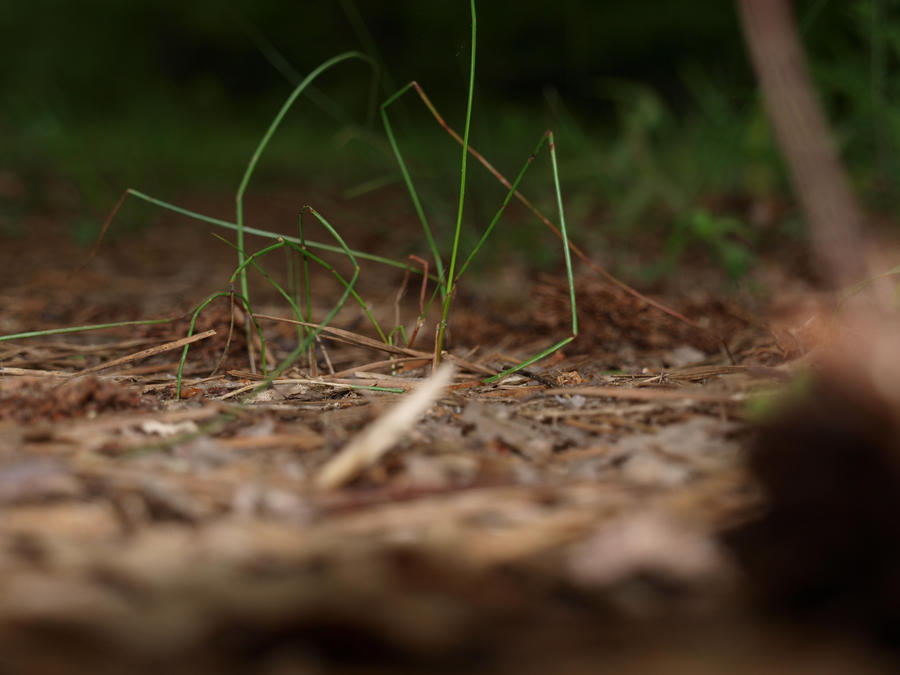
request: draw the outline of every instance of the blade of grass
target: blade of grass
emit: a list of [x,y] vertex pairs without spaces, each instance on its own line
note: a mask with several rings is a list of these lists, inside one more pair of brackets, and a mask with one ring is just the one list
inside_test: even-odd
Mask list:
[[408,168],[395,137],[393,129],[387,114],[387,108],[401,97],[411,88],[417,86],[415,82],[411,82],[402,88],[392,96],[382,103],[380,111],[382,120],[388,139],[407,189],[418,217],[434,260],[442,296],[446,295],[446,289],[444,275],[443,261],[417,191],[414,185]]
[[[358,304],[382,340],[388,343],[388,339],[367,304],[337,270],[328,262],[305,249],[303,245],[295,243],[282,237],[278,243],[269,246],[253,254],[245,263],[244,267],[251,263],[289,304],[297,318],[301,320],[311,321],[311,296],[307,261],[311,260],[333,274],[342,286],[350,289],[351,295]],[[255,263],[256,259],[285,245],[300,255],[304,263],[304,273],[306,285],[306,303],[307,313],[305,317],[294,299],[260,266]],[[302,212],[307,209],[318,218],[324,220],[322,216],[310,206],[304,206],[299,217],[299,226],[300,236],[298,241],[310,243],[304,239],[302,232]],[[227,245],[236,248],[234,244],[221,236],[212,234],[218,239]],[[340,249],[350,254],[350,259],[356,264],[350,249]],[[231,276],[231,282],[234,283],[238,270]],[[411,271],[407,268],[407,274]]]
[[560,228],[570,297],[572,335],[574,339],[578,334],[577,309],[576,304],[573,272],[561,190],[559,179],[555,139],[552,131],[548,131],[549,147],[560,224]]
[[[312,288],[309,270],[309,258],[305,253],[307,250],[305,242],[306,240],[303,229],[303,213],[302,209],[298,215],[298,236],[301,242],[299,249],[295,251],[300,255],[303,267],[306,310],[305,321],[312,322]],[[316,345],[314,339],[308,343],[308,360],[311,372],[315,373],[317,367],[317,363],[315,355],[315,349]],[[309,335],[314,335],[308,327],[302,326],[299,328]],[[335,274],[342,281],[342,277],[335,272]]]
[[[360,59],[369,64],[377,76],[377,70],[371,58],[359,52],[350,51],[340,54],[325,61],[312,71],[294,89],[280,109],[266,131],[249,161],[235,196],[236,208],[236,224],[238,256],[239,265],[243,265],[245,256],[244,239],[245,232],[244,227],[243,200],[247,187],[262,154],[287,113],[299,96],[320,75],[341,62],[351,59]],[[245,268],[242,267],[239,277],[241,295],[249,303],[249,290]],[[247,323],[246,330],[250,369],[255,372],[255,367],[250,327]]]
[[[545,138],[548,142],[548,148],[550,156],[559,217],[561,238],[568,284],[571,315],[571,335],[557,344],[522,362],[483,381],[487,383],[491,383],[520,370],[548,356],[574,340],[578,333],[577,309],[572,265],[562,195],[559,178],[554,135],[551,131],[546,131],[543,141],[537,145],[536,152],[541,146]],[[511,186],[502,210],[505,206],[516,186]],[[518,183],[530,163],[530,160],[517,178]],[[489,227],[479,244],[478,249],[490,231]]]
[[461,266],[456,278],[457,282],[466,270],[482,247],[494,229],[516,191],[519,184],[528,170],[531,166],[537,154],[549,137],[544,133],[513,182],[508,188],[508,192],[503,202],[469,255]]
[[550,355],[571,342],[575,339],[575,335],[571,335],[556,344],[508,369],[483,380],[482,383],[489,384],[495,382],[509,375],[521,370]]
[[[247,403],[258,393],[269,386],[274,378],[278,376],[292,364],[300,354],[308,348],[318,336],[324,327],[330,323],[344,305],[349,297],[355,293],[355,286],[360,273],[360,267],[354,255],[334,227],[316,210],[308,205],[304,205],[301,210],[310,212],[337,242],[340,248],[348,258],[354,267],[354,272],[350,281],[346,283],[344,292],[335,305],[319,325],[306,336],[297,346],[266,378],[259,386],[253,389],[242,401]],[[381,337],[385,339],[373,317],[369,314]],[[342,277],[333,270],[336,277],[342,281]],[[360,299],[361,304],[366,308],[365,303]],[[306,250],[300,249],[306,256]]]
[[[123,194],[107,218],[90,255],[85,265],[94,257],[113,220],[123,204],[126,197],[130,195],[147,202],[178,214],[218,227],[230,230],[237,231],[238,227],[236,223],[208,216],[176,205],[158,198],[147,195],[130,187]],[[298,245],[303,245],[319,250],[340,253],[344,252],[341,247],[304,239],[244,225],[243,229],[244,233],[276,240],[280,238]],[[405,270],[407,265],[405,261],[401,261],[353,249],[347,249],[357,258]],[[431,275],[430,280],[438,281],[437,276]]]
[[441,319],[438,328],[434,351],[434,369],[439,368],[450,307],[454,294],[455,282],[454,273],[456,266],[462,222],[467,172],[468,142],[471,124],[472,107],[474,95],[474,82],[476,55],[477,20],[476,16],[475,0],[470,0],[471,24],[471,50],[467,102],[463,138],[463,146],[460,170],[460,185],[456,223],[448,273],[448,281],[449,287],[444,295]]
[[[244,306],[248,317],[247,324],[253,323],[256,327],[261,347],[261,367],[265,373],[267,367],[265,342],[260,325],[256,320],[249,304],[246,299],[232,291],[221,291],[212,294],[197,306],[192,314],[187,336],[189,339],[193,334],[196,322],[200,314],[211,302],[220,297],[227,297],[240,300]],[[191,344],[189,343],[184,345],[177,372],[175,398],[180,400],[181,394],[183,370]]]
[[[257,263],[257,259],[268,253],[282,248],[288,251],[291,251],[290,247],[283,240],[254,253],[246,259],[244,267],[251,264],[287,302],[298,319],[302,319],[303,315],[297,303],[285,289],[273,279],[263,267]],[[219,235],[212,233],[212,236],[229,246],[236,249],[236,245]],[[230,283],[234,285],[238,271],[235,271],[230,278]]]
[[[646,304],[698,330],[709,334],[712,330],[702,326],[679,312],[645,295],[623,282],[595,263],[573,242],[569,240],[569,247],[572,252],[595,272],[612,284]],[[416,82],[412,82],[406,89],[412,88],[440,126],[458,143],[466,147],[461,136],[445,121],[424,91]],[[546,216],[524,195],[516,189],[513,196],[558,237],[562,237],[559,228]],[[468,146],[468,152],[507,189],[511,188],[511,182],[472,146]],[[721,340],[721,336],[715,336]]]
[[21,339],[27,339],[36,337],[92,331],[113,328],[144,325],[156,325],[175,322],[179,318],[166,318],[160,319],[125,321],[70,327],[58,328],[24,332],[0,336],[0,342]]

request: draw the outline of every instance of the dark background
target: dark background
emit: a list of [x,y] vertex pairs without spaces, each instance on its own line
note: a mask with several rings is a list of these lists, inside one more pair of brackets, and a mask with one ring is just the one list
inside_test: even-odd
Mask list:
[[[0,138],[0,213],[4,235],[22,233],[28,212],[47,207],[68,220],[73,236],[89,241],[112,204],[127,185],[167,197],[195,189],[233,190],[256,143],[296,80],[327,58],[350,48],[367,52],[383,64],[378,101],[413,78],[421,83],[452,126],[462,127],[469,51],[469,3],[392,0],[190,2],[94,0],[83,1],[0,1]],[[579,0],[529,2],[492,0],[479,3],[476,93],[472,142],[512,174],[546,127],[557,130],[563,176],[575,213],[612,228],[669,228],[714,203],[731,203],[721,195],[755,200],[790,194],[745,53],[735,6],[723,0],[610,2]],[[872,208],[893,211],[900,117],[896,109],[900,16],[895,0],[810,0],[794,4],[816,82],[857,189]],[[367,127],[368,70],[359,63],[342,65],[316,83],[313,99],[298,102],[270,147],[253,182],[326,182],[346,187],[372,180],[396,180],[396,164],[382,152],[347,141],[363,128],[384,139],[378,118]],[[391,112],[414,168],[451,184],[458,160],[454,146],[416,101],[407,97]],[[777,224],[786,233],[803,228],[789,208]],[[746,207],[731,212],[740,230]]]
[[[3,13],[5,53],[1,84],[9,95],[5,112],[22,114],[40,105],[65,115],[117,116],[144,105],[176,105],[187,113],[234,115],[286,91],[286,82],[259,47],[263,40],[279,52],[301,74],[334,54],[349,49],[369,49],[367,34],[386,64],[389,77],[396,85],[417,78],[429,89],[457,95],[464,87],[468,57],[468,2],[387,1],[221,2],[202,0],[190,2],[89,0],[79,3],[41,0],[7,3]],[[545,86],[556,86],[565,97],[590,110],[599,78],[622,78],[650,83],[676,98],[682,94],[679,81],[685,68],[701,68],[726,82],[747,87],[750,83],[732,3],[710,0],[680,3],[657,0],[633,2],[593,2],[586,0],[564,0],[557,2],[482,2],[478,8],[481,52],[478,67],[483,96],[532,104]],[[834,12],[820,12],[815,22],[832,40],[846,10],[835,3]]]

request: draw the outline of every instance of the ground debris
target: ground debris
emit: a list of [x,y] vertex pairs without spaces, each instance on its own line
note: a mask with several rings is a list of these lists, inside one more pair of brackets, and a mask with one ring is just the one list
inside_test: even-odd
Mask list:
[[0,393],[0,420],[12,419],[18,422],[28,422],[38,420],[55,420],[84,416],[94,416],[102,412],[140,408],[141,399],[139,390],[116,381],[89,375],[66,381],[35,379],[21,381],[15,391],[8,387]]
[[[266,398],[244,399],[264,378],[246,364],[245,315],[218,299],[195,328],[217,334],[190,347],[180,399],[175,399],[176,359],[162,354],[80,378],[75,372],[186,337],[187,321],[114,333],[0,344],[0,668],[10,672],[474,672],[674,672],[734,672],[737,662],[748,672],[791,672],[798,663],[809,672],[896,672],[864,643],[834,639],[831,632],[806,637],[758,618],[743,596],[748,569],[762,589],[781,589],[786,580],[721,534],[752,526],[774,527],[779,551],[798,552],[797,578],[828,561],[830,539],[813,539],[813,559],[799,554],[805,538],[783,528],[784,506],[767,513],[758,480],[746,469],[747,409],[783,385],[810,343],[734,309],[731,302],[700,295],[673,305],[710,330],[696,330],[591,277],[578,279],[580,337],[561,352],[495,384],[481,380],[569,331],[565,279],[513,279],[517,302],[508,312],[493,313],[457,297],[448,358],[458,369],[452,384],[427,399],[426,411],[404,420],[326,490],[320,488],[325,469],[428,378],[430,355],[401,347],[375,353],[348,310],[333,322],[344,343],[331,342],[281,374]],[[216,274],[234,271],[231,251],[226,260],[167,261],[181,271],[147,295],[145,281],[108,266],[70,283],[62,270],[34,271],[36,286],[4,289],[3,307],[16,307],[13,330],[187,311],[186,298]],[[296,326],[263,320],[272,363],[286,356],[297,342]],[[386,281],[383,296],[394,299],[397,287]],[[521,288],[532,288],[531,302],[520,302]],[[717,337],[728,340],[733,362]],[[774,551],[767,542],[752,551]]]

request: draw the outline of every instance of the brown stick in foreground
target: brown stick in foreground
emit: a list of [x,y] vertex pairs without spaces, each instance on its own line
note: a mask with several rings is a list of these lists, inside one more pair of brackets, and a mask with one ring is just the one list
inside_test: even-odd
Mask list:
[[765,99],[766,107],[808,224],[814,256],[821,266],[824,279],[833,286],[842,286],[859,280],[865,272],[862,229],[863,215],[851,190],[814,91],[789,0],[737,0],[747,46]]

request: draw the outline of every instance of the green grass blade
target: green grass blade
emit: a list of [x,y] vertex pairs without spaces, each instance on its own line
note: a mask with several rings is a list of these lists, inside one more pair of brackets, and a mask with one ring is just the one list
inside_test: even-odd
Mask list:
[[548,130],[547,135],[549,142],[549,148],[560,222],[560,227],[570,297],[572,336],[578,336],[577,310],[570,249],[566,225],[564,209],[558,171],[555,142],[553,132]]
[[[304,290],[306,310],[306,321],[312,323],[312,293],[309,266],[309,260],[308,256],[304,254],[307,249],[305,242],[305,236],[303,230],[303,210],[301,209],[298,215],[298,237],[302,243],[297,251],[300,255],[304,276]],[[310,342],[308,360],[311,371],[315,365],[315,347],[314,342]],[[312,334],[311,328],[304,326],[302,328],[304,334]]]
[[[326,262],[320,259],[320,263],[331,269],[332,273],[344,284],[345,288],[341,297],[317,328],[309,332],[307,336],[268,376],[260,385],[252,390],[242,401],[247,402],[252,399],[255,395],[269,386],[273,380],[294,362],[313,342],[318,336],[323,328],[331,322],[344,305],[349,297],[353,296],[358,300],[377,329],[383,341],[387,340],[374,318],[368,310],[365,304],[355,291],[355,286],[360,273],[360,267],[356,258],[343,239],[332,225],[316,210],[308,205],[304,205],[300,212],[309,211],[338,243],[339,248],[348,258],[354,266],[354,273],[349,282],[344,282],[343,277]],[[301,244],[296,244],[299,251],[305,256],[313,257]],[[303,241],[301,229],[301,242]]]
[[512,367],[482,381],[486,384],[495,382],[528,366],[548,356],[574,340],[574,335],[566,338],[558,343],[534,356]]
[[409,90],[416,86],[416,82],[411,82],[387,99],[381,106],[381,115],[384,128],[405,184],[425,235],[435,263],[439,283],[442,287],[442,295],[446,294],[443,263],[442,259],[417,191],[412,180],[406,163],[395,137],[386,109]]
[[126,321],[70,327],[59,328],[31,331],[5,335],[0,336],[0,342],[22,339],[72,333],[87,332],[111,328],[145,325],[156,325],[160,324],[171,323],[178,320],[177,318]]
[[[193,335],[197,318],[202,310],[206,308],[211,302],[220,297],[231,297],[232,293],[224,291],[220,291],[209,296],[195,308],[190,321],[187,337]],[[175,398],[180,400],[182,386],[184,365],[185,365],[190,345],[186,344],[183,349],[179,362],[176,378],[176,387]]]
[[[352,51],[340,54],[324,62],[308,74],[300,84],[296,86],[278,112],[260,141],[249,161],[235,196],[236,208],[236,224],[238,255],[239,266],[243,264],[245,255],[244,235],[243,198],[247,187],[262,154],[287,113],[296,100],[311,83],[323,73],[338,64],[349,59],[360,59],[368,63],[374,68],[374,62],[364,54]],[[249,291],[246,272],[244,267],[239,275],[241,294],[249,303]],[[250,359],[251,371],[255,371],[253,357],[252,343],[249,338],[251,329],[248,323],[246,328],[248,340],[248,355]]]
[[[270,245],[256,252],[249,256],[245,257],[244,261],[240,264],[232,274],[229,282],[233,284],[249,265],[253,264],[259,269],[255,262],[259,258],[260,258],[272,251],[277,250],[285,246],[284,240]],[[229,244],[224,238],[214,235],[219,239]]]
[[532,364],[555,352],[567,344],[573,341],[578,334],[577,311],[574,280],[563,202],[559,179],[554,136],[551,131],[547,131],[545,137],[548,143],[560,222],[560,230],[569,290],[572,335],[566,339],[513,367],[485,380],[484,383],[491,383]]
[[[265,374],[267,367],[265,341],[261,327],[254,317],[251,306],[247,300],[232,291],[219,291],[208,296],[193,312],[189,326],[187,337],[193,336],[196,322],[200,314],[211,302],[220,297],[238,298],[244,306],[248,317],[248,326],[251,322],[255,325],[261,346],[261,366]],[[177,372],[175,398],[180,400],[181,394],[183,377],[183,370],[191,344],[186,344],[183,349]]]
[[[132,188],[128,188],[123,196],[130,195],[159,207],[211,225],[237,232],[238,227],[236,223],[208,216],[176,205],[161,199],[153,197]],[[243,229],[244,233],[271,239],[277,239],[281,238],[299,245],[330,252],[343,253],[344,249],[339,246],[294,237],[267,230],[251,227],[245,225]],[[357,259],[370,261],[403,270],[407,269],[405,262],[353,249],[348,249]],[[431,280],[438,281],[436,275],[428,275]],[[114,216],[117,208],[109,215]],[[414,269],[414,273],[421,273]]]
[[538,143],[509,188],[506,196],[500,207],[492,219],[472,251],[461,266],[459,271],[456,276],[454,282],[458,281],[482,247],[494,229],[500,218],[517,190],[520,183],[531,166],[537,154],[548,138],[544,133]]
[[247,396],[243,398],[242,402],[247,403],[257,394],[267,388],[275,378],[287,369],[309,346],[318,336],[323,328],[336,316],[348,298],[359,276],[359,267],[354,274],[340,299],[318,327],[311,332],[266,378],[260,385],[249,392]]
[[[246,259],[245,264],[252,264],[289,304],[298,319],[311,322],[311,294],[307,291],[306,296],[307,312],[305,316],[296,301],[260,266],[256,264],[255,260],[264,254],[285,246],[297,254],[303,259],[306,272],[306,287],[309,288],[309,281],[307,260],[311,260],[333,274],[344,288],[350,288],[351,295],[360,307],[383,341],[387,342],[388,340],[368,305],[343,276],[328,262],[305,249],[301,245],[286,240],[280,243],[275,244],[255,253]],[[213,236],[235,249],[235,244],[213,233]],[[231,276],[232,284],[236,277],[237,271]]]
[[461,231],[467,172],[467,162],[469,151],[469,139],[474,91],[474,78],[475,72],[477,24],[475,4],[475,0],[470,0],[471,24],[471,48],[467,104],[464,126],[462,155],[460,171],[460,186],[458,202],[457,218],[450,260],[448,276],[448,288],[443,300],[442,314],[435,342],[434,361],[435,368],[439,365],[450,308],[454,293],[454,274],[458,252]]
[[[245,266],[252,265],[280,295],[284,298],[291,308],[298,320],[303,320],[303,315],[297,303],[290,293],[279,284],[274,279],[262,266],[257,263],[257,259],[270,252],[282,248],[290,252],[290,246],[284,241],[272,245],[254,253],[245,260]],[[227,245],[236,249],[236,245],[219,235],[213,233],[213,236]],[[239,271],[237,270],[231,275],[230,282],[233,284]]]
[[[311,213],[338,243],[341,249],[348,258],[354,267],[356,276],[360,273],[360,268],[354,252],[348,247],[346,243],[336,230],[317,210],[307,204],[302,210],[306,210]],[[368,306],[355,290],[353,282],[347,286],[347,290],[358,303],[375,329],[382,341],[387,342],[387,338]],[[343,279],[332,266],[331,271],[336,277],[343,282]],[[325,263],[322,260],[320,264]]]

